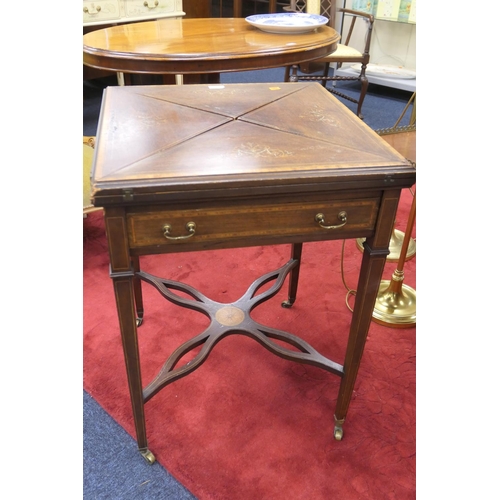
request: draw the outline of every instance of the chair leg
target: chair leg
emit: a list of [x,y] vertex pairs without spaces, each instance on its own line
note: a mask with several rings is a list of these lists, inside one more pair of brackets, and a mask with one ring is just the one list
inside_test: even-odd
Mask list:
[[330,67],[329,68],[329,63],[325,63],[325,66],[323,72],[323,78],[321,81],[322,85],[326,88],[327,79]]
[[362,105],[367,92],[369,82],[368,81],[368,80],[364,74],[363,73],[360,79],[361,83],[361,89],[359,99],[358,101],[357,114],[360,119],[363,119],[363,116],[361,112]]
[[284,81],[294,82],[298,82],[298,65],[293,65],[291,68],[291,76],[290,73],[290,67],[287,67],[287,73],[285,76],[285,78],[289,78],[288,79]]
[[290,75],[291,67],[289,66],[287,66],[285,67],[284,82],[289,82],[290,80]]
[[[142,292],[142,287],[141,280],[136,276],[134,276],[133,283],[134,293],[136,308],[136,325],[141,326],[144,316],[144,310]],[[132,265],[135,273],[140,272],[140,261],[138,256],[132,256]]]
[[296,299],[298,284],[300,265],[303,243],[295,243],[291,245],[291,259],[298,260],[298,265],[293,268],[289,276],[289,281],[288,300],[284,301],[281,305],[285,308],[289,308],[292,306]]

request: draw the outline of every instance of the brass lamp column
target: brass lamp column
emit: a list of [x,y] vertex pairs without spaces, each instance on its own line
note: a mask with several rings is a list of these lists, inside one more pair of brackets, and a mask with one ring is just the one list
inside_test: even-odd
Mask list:
[[398,328],[407,328],[416,325],[416,291],[403,283],[404,277],[404,265],[416,215],[416,193],[413,200],[408,219],[407,226],[402,245],[399,259],[397,267],[390,281],[386,280],[381,281],[372,317],[373,321],[386,326]]

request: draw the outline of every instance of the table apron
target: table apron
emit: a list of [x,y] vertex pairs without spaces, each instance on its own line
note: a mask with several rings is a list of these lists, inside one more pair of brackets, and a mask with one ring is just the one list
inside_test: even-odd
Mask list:
[[112,54],[87,52],[84,48],[83,59],[84,65],[99,69],[138,74],[198,74],[242,71],[273,68],[297,64],[310,61],[324,57],[326,53],[330,53],[336,51],[337,43],[332,43],[325,47],[315,48],[299,52],[279,53],[266,53],[255,56],[249,55],[241,56],[229,54],[215,58],[190,58],[176,59],[172,57],[155,59],[150,56],[139,54],[127,54],[123,56]]
[[[346,199],[278,204],[268,203],[260,205],[238,206],[219,206],[199,208],[189,207],[178,209],[159,209],[152,211],[143,211],[131,209],[127,214],[127,227],[130,252],[135,255],[154,253],[165,253],[248,246],[328,240],[370,236],[374,232],[380,201],[378,197],[353,200]],[[169,231],[165,237],[165,228],[168,224]]]

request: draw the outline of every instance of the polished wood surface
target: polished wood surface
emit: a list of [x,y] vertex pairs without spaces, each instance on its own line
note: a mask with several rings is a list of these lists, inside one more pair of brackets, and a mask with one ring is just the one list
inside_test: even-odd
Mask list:
[[[277,182],[290,183],[284,180],[289,177],[296,183],[314,182],[315,189],[324,186],[333,189],[327,182],[335,182],[336,188],[343,188],[342,181],[354,182],[356,177],[370,177],[376,185],[391,172],[391,185],[398,186],[398,177],[403,174],[403,184],[413,168],[408,168],[409,163],[374,131],[352,116],[350,111],[318,84],[304,83],[279,83],[275,84],[244,84],[215,86],[200,85],[188,87],[137,86],[126,89],[107,88],[101,114],[99,139],[96,149],[96,163],[94,173],[94,197],[105,205],[123,202],[121,192],[133,179],[135,200],[142,202],[152,199],[159,201],[160,193],[170,184],[183,192],[177,195],[184,200],[193,193],[198,197],[200,189],[206,189],[208,179],[212,189],[238,188],[242,186],[274,189]],[[172,200],[173,193],[166,192],[164,198]]]
[[[222,336],[241,332],[263,344],[271,352],[286,359],[317,366],[341,377],[334,418],[336,439],[340,439],[359,368],[390,241],[401,190],[415,184],[415,167],[320,85],[316,83],[253,84],[107,87],[103,98],[92,177],[92,198],[94,205],[104,207],[109,256],[139,449],[149,461],[153,460],[147,444],[144,405],[159,389],[198,368]],[[249,312],[256,304],[253,298],[228,305],[207,302],[202,294],[182,284],[153,277],[140,269],[139,258],[144,255],[291,243],[291,260],[279,270],[261,278],[261,284],[276,276],[283,282],[289,272],[289,295],[282,307],[291,307],[296,299],[303,242],[366,237],[348,342],[342,365],[322,356],[297,336],[251,323]],[[212,326],[178,348],[167,361],[152,385],[142,387],[137,330],[144,311],[139,279],[160,287],[168,301],[207,314]],[[207,342],[192,362],[176,367],[180,355]],[[177,299],[170,289],[185,292],[196,300]],[[295,346],[293,351],[273,343],[274,338]],[[241,316],[241,323],[232,323],[234,310]],[[318,284],[319,295],[326,284]]]
[[289,65],[316,59],[334,51],[340,36],[332,27],[323,26],[310,33],[290,35],[266,33],[248,24],[244,19],[226,18],[201,18],[199,19],[166,19],[115,26],[85,34],[83,38],[83,64],[96,68],[131,73],[168,74],[201,74],[262,69]]

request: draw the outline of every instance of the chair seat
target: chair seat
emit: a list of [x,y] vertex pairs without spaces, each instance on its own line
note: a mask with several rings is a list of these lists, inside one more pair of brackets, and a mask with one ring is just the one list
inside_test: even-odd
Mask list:
[[[329,3],[329,25],[335,27],[336,11],[345,15],[351,20],[345,26],[347,35],[341,39],[345,43],[339,43],[336,50],[327,56],[287,68],[285,74],[285,81],[318,81],[333,94],[344,99],[358,104],[356,113],[359,118],[363,119],[361,112],[362,105],[366,94],[369,82],[366,76],[366,68],[370,59],[370,46],[374,20],[374,15],[354,10],[336,7],[336,0],[330,0],[311,2],[303,1],[299,3],[292,0],[290,4],[292,10],[303,12],[305,10],[310,13],[318,14],[326,12],[325,4]],[[327,87],[327,81],[345,81],[359,81],[361,87],[358,99],[343,93],[334,85]],[[359,28],[361,22],[361,31],[365,31],[363,52],[350,46],[351,38],[355,27]],[[350,67],[361,62],[361,69],[352,74],[338,74],[337,70]],[[336,65],[332,75],[330,71],[332,65]],[[356,26],[357,19],[361,20]]]
[[345,59],[351,62],[353,59],[358,58],[360,59],[363,58],[363,54],[359,51],[352,47],[347,46],[342,44],[337,44],[337,50],[329,55],[320,59],[325,60],[333,59],[338,60]]

